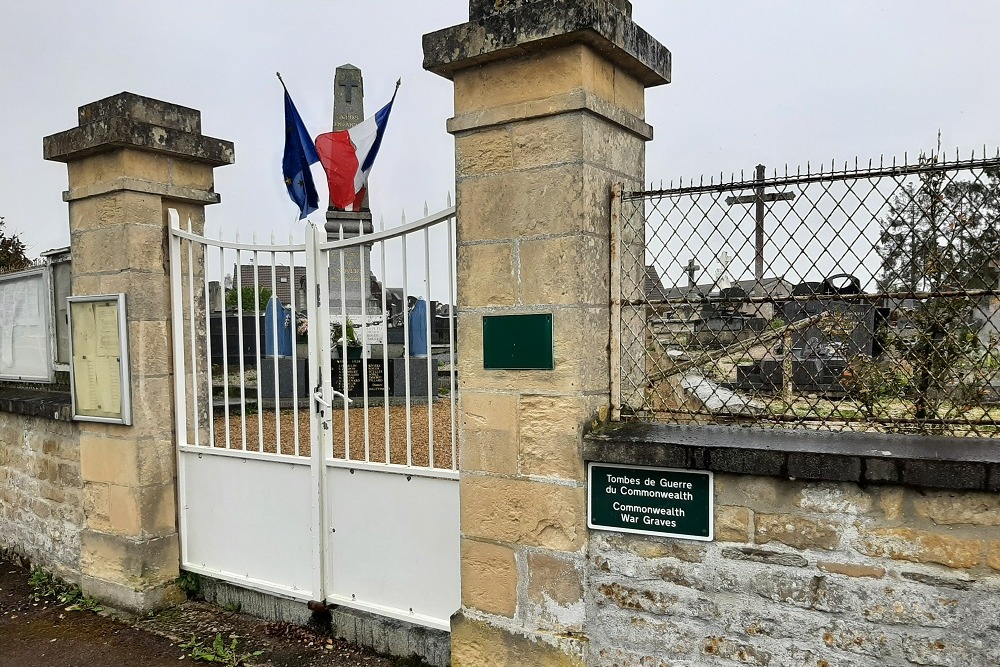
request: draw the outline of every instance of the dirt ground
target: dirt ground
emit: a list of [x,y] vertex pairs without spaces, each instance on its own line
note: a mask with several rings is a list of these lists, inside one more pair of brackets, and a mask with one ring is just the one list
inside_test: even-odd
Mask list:
[[282,623],[270,623],[200,602],[189,602],[156,615],[143,618],[113,617],[106,612],[70,611],[53,600],[33,601],[28,569],[15,562],[0,559],[0,667],[124,667],[133,665],[160,667],[220,663],[196,661],[182,645],[195,638],[208,647],[219,633],[227,646],[236,638],[238,654],[262,653],[245,661],[247,667],[396,667],[413,663],[388,658],[328,637],[318,628],[305,628]]

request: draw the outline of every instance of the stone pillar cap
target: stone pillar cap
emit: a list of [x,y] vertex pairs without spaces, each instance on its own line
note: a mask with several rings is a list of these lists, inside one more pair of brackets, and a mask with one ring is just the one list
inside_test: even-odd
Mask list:
[[214,166],[223,166],[234,162],[234,147],[232,142],[201,135],[200,111],[127,92],[81,106],[78,111],[80,126],[43,138],[43,155],[46,160],[70,162],[86,156],[120,148],[131,148],[150,152],[163,153]]
[[424,68],[449,79],[458,71],[489,62],[528,54],[562,44],[581,43],[587,44],[648,87],[669,83],[671,74],[671,55],[668,49],[631,20],[631,4],[625,0],[510,0],[503,2],[470,0],[470,22],[423,35]]

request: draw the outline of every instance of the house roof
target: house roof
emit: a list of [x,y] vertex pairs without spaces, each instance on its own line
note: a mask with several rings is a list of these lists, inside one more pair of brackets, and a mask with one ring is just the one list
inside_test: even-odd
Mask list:
[[[645,296],[649,301],[676,299],[687,297],[706,297],[713,292],[717,292],[719,287],[714,283],[710,283],[688,287],[679,287],[665,288],[654,266],[650,265],[646,267],[645,286]],[[775,296],[787,296],[791,294],[792,284],[783,277],[765,277],[762,282],[764,293]],[[734,281],[733,286],[738,287],[749,293],[753,291],[756,281],[750,278],[749,280]]]
[[646,265],[645,270],[644,293],[647,300],[664,300],[668,298],[660,277],[655,267],[651,265]]
[[266,265],[243,264],[233,268],[234,283],[239,276],[240,287],[253,287],[256,269],[258,287],[270,289],[285,306],[291,303],[291,291],[305,278],[306,270],[303,266],[294,266],[294,280],[289,280],[290,272],[292,267],[279,265],[274,267],[274,274],[272,278],[272,266]]

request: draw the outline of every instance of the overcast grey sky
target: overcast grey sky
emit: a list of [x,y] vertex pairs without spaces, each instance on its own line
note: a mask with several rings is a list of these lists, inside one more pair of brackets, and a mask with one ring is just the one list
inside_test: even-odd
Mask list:
[[[264,240],[273,232],[286,239],[296,213],[285,192],[280,170],[283,135],[281,88],[273,73],[280,70],[310,131],[329,131],[332,113],[332,79],[336,66],[350,61],[364,70],[368,115],[388,100],[397,77],[404,80],[370,184],[374,213],[395,226],[404,208],[409,220],[419,217],[426,199],[432,211],[444,207],[446,194],[453,188],[453,141],[444,128],[452,109],[452,84],[421,69],[421,34],[468,20],[466,0],[282,0],[175,0],[155,3],[132,0],[0,0],[0,213],[30,247],[32,255],[68,243],[67,212],[59,194],[66,188],[65,165],[42,161],[41,137],[76,126],[76,107],[125,90],[200,109],[206,134],[236,142],[236,164],[216,170],[216,187],[224,203],[208,208],[209,233],[240,228],[245,240],[255,231]],[[775,165],[895,155],[932,147],[940,128],[945,145],[964,149],[1000,145],[1000,83],[995,72],[1000,4],[994,0],[838,0],[834,2],[714,0],[633,0],[635,20],[674,52],[674,82],[647,94],[647,118],[657,133],[648,150],[648,181],[751,169],[759,162]]]

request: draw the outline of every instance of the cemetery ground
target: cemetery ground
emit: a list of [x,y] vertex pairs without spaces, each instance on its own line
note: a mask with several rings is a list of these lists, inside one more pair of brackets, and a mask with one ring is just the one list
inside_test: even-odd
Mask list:
[[[359,405],[350,407],[345,415],[344,407],[337,405],[329,409],[335,458],[405,465],[429,466],[429,432],[434,432],[434,468],[452,469],[452,429],[450,404],[446,401],[436,401],[428,408],[428,404],[411,403],[408,428],[406,405],[389,405],[388,458],[386,443],[386,411],[382,405],[369,406],[367,410]],[[275,453],[280,439],[281,454],[307,457],[311,455],[310,438],[311,433],[310,414],[308,408],[292,409],[265,408],[259,411],[231,412],[228,418],[228,441],[230,449],[244,449],[244,424],[245,428],[245,450]],[[217,414],[214,421],[214,443],[216,447],[227,447],[227,418]],[[298,452],[295,443],[296,426],[298,430]],[[366,452],[366,420],[368,435],[367,457]],[[408,432],[410,444],[408,461]]]
[[[334,458],[341,459],[453,469],[453,438],[457,439],[450,397],[444,393],[429,404],[425,397],[412,397],[408,407],[402,396],[391,399],[387,408],[381,404],[381,395],[372,396],[367,409],[362,398],[355,398],[345,411],[343,399],[335,398],[329,412]],[[215,406],[212,439],[215,447],[307,457],[311,455],[311,431],[310,412],[303,399],[298,410],[288,405],[276,407],[272,404],[258,408],[254,402],[239,404],[239,378],[230,377],[230,408],[227,416],[220,403]],[[256,373],[248,371],[245,387],[248,396],[254,397],[256,388]],[[434,459],[430,461],[431,432],[433,436]],[[216,400],[220,400],[221,383],[216,386]]]
[[[956,437],[993,437],[1000,429],[1000,397],[991,388],[991,380],[1000,374],[1000,358],[989,352],[964,361],[963,370],[947,383],[927,419],[916,419],[914,399],[906,393],[914,373],[912,363],[888,351],[879,362],[860,355],[850,360],[841,376],[832,385],[835,391],[828,393],[814,390],[783,392],[778,388],[770,391],[764,388],[748,389],[739,385],[737,367],[769,358],[781,362],[770,346],[750,342],[730,346],[731,354],[714,354],[710,348],[687,350],[691,358],[703,357],[702,362],[692,367],[675,369],[679,360],[682,365],[689,356],[671,357],[662,345],[652,346],[647,355],[647,375],[656,378],[647,390],[646,403],[652,420],[703,423],[714,419],[734,424],[778,428],[794,422],[797,427],[840,432],[923,433]],[[692,373],[713,383],[711,392],[722,396],[723,388],[731,388],[729,395],[738,398],[713,406],[693,407],[678,398],[677,388],[680,379]]]
[[[100,602],[82,599],[69,600],[79,594],[43,575],[32,578],[32,573],[15,559],[0,558],[0,667],[127,667],[131,665],[150,667],[208,664],[232,667],[387,667],[415,664],[411,661],[389,658],[330,637],[328,629],[262,621],[240,613],[234,609],[224,609],[194,599],[154,615],[137,617],[115,614],[103,609],[84,609]],[[216,651],[213,646],[217,635],[223,642],[223,651]]]

